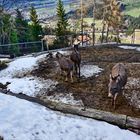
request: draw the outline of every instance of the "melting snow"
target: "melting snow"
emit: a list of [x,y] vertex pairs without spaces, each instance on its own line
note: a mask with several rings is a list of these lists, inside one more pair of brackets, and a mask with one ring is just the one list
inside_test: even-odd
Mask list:
[[111,125],[107,123],[81,117],[70,115],[66,115],[58,112],[52,111],[48,109],[37,104],[32,103],[18,98],[7,95],[4,95],[0,93],[0,135],[4,137],[4,140],[129,140],[127,139],[139,140],[140,136],[139,136],[134,133],[127,130],[123,130],[116,126]]
[[33,57],[28,57],[26,58],[19,58],[15,60],[10,63],[9,64],[8,68],[4,69],[5,70],[0,71],[0,77],[13,77],[17,75],[17,74],[19,75],[21,73],[26,73],[30,71],[36,66],[37,66],[37,58]]
[[78,100],[78,101],[74,99],[73,95],[72,94],[72,93],[67,94],[63,93],[58,93],[51,96],[48,96],[48,99],[52,101],[66,103],[67,104],[78,105],[83,106],[83,104],[82,100]]
[[81,75],[87,78],[92,76],[95,75],[96,75],[103,70],[104,69],[102,69],[95,65],[83,65],[81,68]]
[[56,85],[58,83],[50,79],[45,80],[33,77],[24,77],[22,78],[0,78],[0,80],[2,84],[6,84],[6,82],[10,82],[11,83],[7,86],[7,90],[8,89],[14,93],[21,93],[31,96],[36,96],[36,95],[45,91],[45,92],[49,89]]
[[133,49],[139,51],[140,51],[140,47],[128,46],[118,46],[119,48],[128,49]]
[[34,68],[38,66],[38,61],[45,58],[46,54],[44,54],[37,57],[26,56],[19,58],[18,58],[10,63],[9,64],[8,68],[4,69],[5,70],[0,71],[0,82],[4,84],[7,82],[11,82],[10,83],[7,87],[11,91],[15,93],[21,93],[21,92],[25,94],[30,96],[34,96],[40,92],[41,92],[42,89],[46,89],[47,90],[52,86],[57,84],[58,83],[50,79],[46,80],[37,78],[38,77],[33,77],[28,75],[28,77],[24,76],[31,72]]

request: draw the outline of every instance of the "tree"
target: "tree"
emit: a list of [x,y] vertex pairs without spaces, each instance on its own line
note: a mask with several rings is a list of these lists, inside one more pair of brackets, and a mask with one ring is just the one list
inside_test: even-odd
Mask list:
[[64,6],[62,1],[60,0],[58,0],[57,7],[57,16],[58,20],[56,30],[56,34],[57,38],[54,42],[54,46],[57,46],[54,48],[59,48],[61,47],[68,46],[68,40],[66,35],[68,31],[67,30],[68,25],[68,21],[66,16]]
[[58,0],[57,9],[57,15],[58,19],[56,31],[56,35],[59,36],[64,36],[65,35],[67,31],[68,21],[66,17],[64,6],[62,1],[60,0]]
[[121,8],[120,10],[120,6],[117,0],[104,0],[104,4],[105,6],[104,11],[103,15],[104,13],[103,20],[103,24],[102,39],[103,42],[104,38],[104,33],[103,35],[105,28],[107,32],[106,35],[106,43],[108,39],[109,30],[111,29],[117,33],[117,37],[119,41],[119,29],[121,29],[123,24],[123,22],[122,17],[123,19]]
[[42,33],[42,28],[40,24],[39,23],[38,16],[34,7],[31,7],[30,12],[30,16],[31,24],[30,28],[31,32],[31,37],[32,41],[35,41],[40,40],[39,34],[40,36]]
[[29,35],[28,28],[29,30],[28,25],[28,23],[24,18],[22,15],[22,12],[18,9],[16,9],[16,14],[15,23],[16,33],[17,31],[18,42],[25,42],[29,40],[29,36],[27,35]]
[[0,44],[6,44],[10,43],[10,35],[12,31],[11,16],[11,15],[4,11],[1,13],[0,14]]
[[[10,46],[9,50],[10,54],[12,54],[16,55],[16,56],[20,54],[19,46],[17,45],[14,45]],[[14,29],[12,33],[11,31],[11,35],[10,39],[11,43],[17,43],[18,41],[16,30],[15,32]]]

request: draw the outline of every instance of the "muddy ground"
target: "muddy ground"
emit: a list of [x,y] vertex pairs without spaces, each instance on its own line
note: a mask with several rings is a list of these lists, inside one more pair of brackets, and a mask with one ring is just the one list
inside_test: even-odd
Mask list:
[[[43,98],[45,98],[45,96],[50,96],[62,93],[64,93],[64,96],[70,93],[73,93],[74,99],[77,100],[82,100],[84,106],[88,108],[88,107],[117,113],[128,115],[135,117],[140,117],[140,52],[139,52],[135,50],[127,50],[116,47],[91,47],[87,48],[80,48],[80,52],[82,57],[82,61],[81,66],[85,64],[90,64],[94,65],[95,64],[104,70],[98,75],[100,76],[94,76],[87,78],[83,77],[83,75],[80,79],[78,78],[74,78],[74,83],[69,82],[65,82],[59,74],[58,69],[59,67],[57,63],[55,58],[50,58],[43,61],[39,63],[39,68],[33,71],[32,72],[33,75],[46,79],[51,79],[55,80],[59,82],[56,87],[52,90],[48,91],[44,94],[43,95],[39,95],[38,97]],[[109,76],[112,66],[119,62],[123,62],[126,66],[128,70],[128,82],[126,87],[124,91],[124,96],[119,96],[117,100],[116,106],[117,106],[116,110],[114,110],[111,104],[111,99],[107,98],[108,90]]]

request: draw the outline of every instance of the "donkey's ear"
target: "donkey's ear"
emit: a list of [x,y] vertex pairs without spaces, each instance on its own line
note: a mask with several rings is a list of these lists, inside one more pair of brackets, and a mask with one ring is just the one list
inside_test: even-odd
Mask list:
[[114,80],[112,79],[112,75],[110,73],[110,81]]
[[112,79],[112,75],[110,73],[110,79]]
[[110,73],[110,79],[113,80],[114,80],[114,79]]
[[118,75],[117,78],[116,82],[118,83],[121,79],[120,75]]

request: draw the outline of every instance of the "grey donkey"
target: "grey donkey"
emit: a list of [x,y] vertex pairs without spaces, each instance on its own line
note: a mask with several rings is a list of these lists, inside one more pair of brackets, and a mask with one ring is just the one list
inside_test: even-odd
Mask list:
[[116,99],[118,95],[118,94],[122,94],[122,90],[123,90],[127,82],[127,70],[125,66],[123,65],[125,64],[119,63],[118,63],[114,66],[113,66],[110,76],[110,81],[108,87],[109,85],[109,90],[108,97],[112,97],[112,106],[113,104],[115,110],[116,107]]

